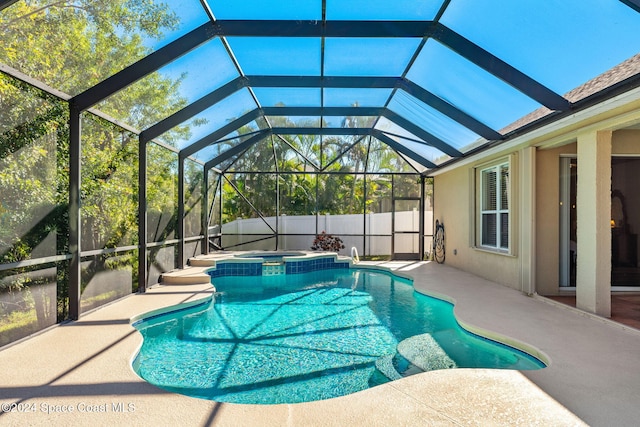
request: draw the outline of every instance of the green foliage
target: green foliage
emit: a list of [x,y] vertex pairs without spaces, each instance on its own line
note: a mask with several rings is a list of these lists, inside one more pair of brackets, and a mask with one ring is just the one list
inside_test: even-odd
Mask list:
[[[279,206],[279,213],[288,215],[341,214],[354,214],[366,212],[382,212],[391,210],[392,172],[415,172],[407,162],[387,146],[372,138],[359,136],[331,137],[320,138],[312,135],[283,135],[256,145],[251,151],[240,156],[227,170],[223,187],[223,224],[237,219],[276,215],[276,206]],[[398,195],[414,195],[419,189],[419,179],[417,174],[404,178],[396,175]],[[273,126],[307,126],[307,122],[293,123],[283,118],[274,118]],[[345,119],[345,124],[356,126],[359,117]],[[365,189],[364,171],[381,173],[367,176]],[[265,170],[274,172],[270,174],[250,173]]]
[[203,168],[199,165],[192,161],[186,159],[184,172],[185,180],[185,237],[195,236],[203,233],[202,220],[202,203],[204,179]]
[[30,309],[23,311],[13,311],[3,316],[0,316],[0,346],[6,345],[16,340],[35,332],[39,329],[37,321],[36,312],[34,309]]
[[288,215],[310,215],[316,212],[315,192],[316,184],[316,175],[312,174],[283,174],[278,176],[280,184],[280,201],[281,211]]
[[0,32],[3,36],[3,47],[0,51],[0,61],[15,67],[26,74],[36,78],[59,90],[75,95],[97,83],[151,52],[142,42],[144,38],[159,39],[165,30],[175,29],[178,24],[177,16],[169,12],[165,4],[147,1],[127,0],[76,0],[72,2],[36,0],[19,2],[4,10],[0,18]]
[[130,245],[137,243],[138,144],[135,136],[104,120],[90,114],[83,114],[83,129],[81,201],[82,205],[82,248],[87,250]]
[[178,155],[152,143],[147,146],[148,154],[148,177],[147,200],[148,229],[147,242],[154,242],[163,241],[174,237],[177,224],[177,201],[178,179],[177,173],[178,165]]
[[[59,207],[67,204],[68,164],[62,163],[68,157],[58,155],[58,149],[66,148],[68,114],[65,103],[12,78],[0,74],[0,86],[1,102],[10,108],[0,108],[3,131],[0,135],[0,186],[3,190],[0,202],[0,262],[12,262],[28,259],[32,249],[38,245],[51,233],[57,230],[67,230],[63,224],[64,218]],[[42,255],[56,255],[54,241],[51,249],[44,249]]]
[[[4,10],[0,17],[0,61],[63,92],[74,96],[147,55],[154,40],[160,40],[164,32],[176,29],[179,24],[177,17],[162,3],[132,0],[77,0],[69,2],[35,0],[18,2]],[[20,81],[0,73],[0,187],[4,191],[0,197],[0,262],[4,263],[68,253],[69,146],[68,105],[56,97]],[[137,244],[138,143],[135,135],[89,113],[84,113],[82,126],[82,176],[81,191],[82,251]],[[98,107],[135,127],[144,128],[187,104],[178,91],[181,79],[170,79],[158,73],[153,74],[102,102]],[[154,174],[150,189],[150,209],[166,218],[155,236],[162,238],[173,233],[176,224],[175,193],[176,167],[165,167],[174,154],[165,149],[149,149],[149,171]],[[14,276],[6,271],[0,278],[5,278],[0,294],[20,290],[35,308],[39,319],[43,316],[42,304],[32,291],[38,283],[34,275]],[[90,266],[83,267],[85,276],[101,271],[125,268],[136,270],[136,254],[95,256]],[[56,263],[57,307],[59,321],[67,316],[68,304],[67,262]],[[165,141],[170,142],[189,134],[189,127],[183,126],[166,135]]]

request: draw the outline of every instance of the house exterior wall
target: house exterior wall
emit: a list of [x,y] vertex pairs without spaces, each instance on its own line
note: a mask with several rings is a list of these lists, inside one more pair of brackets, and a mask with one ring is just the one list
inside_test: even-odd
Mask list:
[[[640,88],[601,105],[582,111],[490,149],[434,172],[434,218],[444,222],[446,233],[446,263],[450,265],[524,292],[551,295],[559,293],[559,190],[560,157],[564,155],[577,155],[577,136],[612,131],[611,155],[640,155]],[[489,251],[476,247],[476,168],[506,158],[511,160],[510,249],[508,254]],[[610,286],[608,281],[598,287]],[[589,304],[593,298],[588,296]]]
[[[559,222],[559,188],[560,156],[576,156],[577,148],[575,142],[557,147],[538,150],[536,170],[537,180],[536,205],[536,239],[537,243],[536,260],[536,289],[539,294],[546,295],[559,295],[559,241],[560,237]],[[640,130],[632,129],[624,129],[613,132],[612,149],[612,155],[624,155],[635,156],[640,155]],[[640,206],[631,205],[626,208],[632,212],[640,212]],[[638,190],[630,188],[622,189],[624,194]],[[630,203],[634,203],[639,197],[630,198]]]
[[613,132],[613,141],[612,154],[617,155],[622,155],[627,154],[632,155],[636,155],[640,154],[640,130],[636,129],[624,129]]
[[[443,222],[445,229],[446,263],[457,268],[464,270],[513,288],[521,289],[520,280],[520,262],[517,256],[517,234],[512,231],[511,238],[512,253],[508,254],[498,253],[480,249],[475,247],[475,174],[476,168],[492,160],[498,160],[509,156],[501,155],[494,158],[464,166],[436,176],[434,180],[434,218]],[[511,178],[517,181],[517,167],[513,166],[519,159],[515,154],[512,158]],[[517,201],[512,198],[512,219],[517,216]]]

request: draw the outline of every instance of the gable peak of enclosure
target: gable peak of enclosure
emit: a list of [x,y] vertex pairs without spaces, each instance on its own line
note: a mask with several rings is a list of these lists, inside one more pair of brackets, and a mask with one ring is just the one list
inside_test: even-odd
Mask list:
[[0,201],[0,291],[12,293],[12,306],[37,311],[37,328],[20,328],[22,336],[154,283],[163,272],[184,266],[188,257],[215,249],[309,249],[315,235],[325,231],[342,237],[347,248],[357,247],[362,255],[401,254],[402,241],[412,243],[411,256],[423,256],[431,246],[431,179],[448,165],[500,146],[539,128],[617,99],[640,86],[640,1],[636,0],[396,0],[307,0],[294,2],[271,0],[73,0],[0,0],[0,185],[6,197]]
[[80,112],[92,107],[139,131],[142,142],[156,140],[178,148],[182,159],[190,157],[217,168],[261,141],[297,135],[322,145],[328,141],[356,139],[380,141],[425,173],[534,127],[540,120],[518,127],[508,126],[534,111],[545,111],[540,119],[553,120],[639,84],[636,73],[585,98],[562,96],[638,53],[640,17],[636,1],[524,1],[506,5],[496,0],[402,1],[398,2],[313,0],[295,4],[281,1],[191,1],[146,2],[82,0],[73,4],[45,1],[0,1],[3,51],[0,62],[71,96],[71,109]]

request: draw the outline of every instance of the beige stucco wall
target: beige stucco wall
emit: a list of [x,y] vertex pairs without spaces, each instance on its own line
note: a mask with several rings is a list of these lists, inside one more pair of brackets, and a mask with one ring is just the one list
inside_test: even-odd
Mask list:
[[[536,204],[536,289],[539,294],[546,295],[555,295],[559,293],[559,187],[560,156],[565,155],[576,155],[576,143],[570,144],[550,149],[538,150],[536,170],[537,179]],[[640,130],[618,130],[613,133],[612,150],[612,155],[640,155]]]
[[613,132],[612,154],[624,155],[625,154],[640,154],[640,130],[632,129],[626,129]]
[[[601,132],[613,131],[611,145],[612,155],[621,154],[627,155],[640,154],[640,91],[623,95],[614,101],[571,115],[552,124],[533,131],[506,144],[483,152],[476,157],[470,157],[434,173],[434,218],[444,222],[446,230],[446,263],[513,288],[529,292],[534,290],[540,294],[553,295],[559,292],[559,189],[560,155],[576,155],[578,135]],[[511,254],[502,254],[474,248],[475,206],[474,171],[477,167],[511,155],[512,198],[511,203]],[[528,192],[534,194],[535,201],[521,195]],[[532,227],[532,239],[527,239],[526,235]],[[534,169],[531,175],[520,176],[530,169]],[[533,164],[526,159],[533,159],[535,166],[528,168]],[[536,147],[532,155],[529,147]],[[531,216],[531,206],[535,207]]]
[[[493,160],[512,156],[512,186],[522,179],[519,175],[519,168],[517,151],[505,153],[454,169],[435,177],[434,206],[434,218],[444,222],[446,231],[447,264],[473,273],[516,289],[521,288],[520,261],[518,251],[519,228],[518,195],[517,187],[512,198],[512,253],[508,255],[489,252],[474,247],[474,173],[475,168]],[[539,294],[554,295],[559,293],[559,185],[560,157],[566,155],[576,155],[576,142],[545,149],[538,149],[536,155],[535,230],[536,248],[535,252],[536,290]],[[640,130],[620,130],[613,133],[612,154],[640,154]]]
[[[473,248],[474,206],[473,178],[474,169],[483,162],[463,167],[438,175],[434,179],[434,218],[440,220],[444,223],[446,236],[446,263],[450,265],[470,272],[513,288],[520,289],[520,282],[518,258],[514,255],[499,254],[479,249]],[[453,255],[456,250],[458,255]]]

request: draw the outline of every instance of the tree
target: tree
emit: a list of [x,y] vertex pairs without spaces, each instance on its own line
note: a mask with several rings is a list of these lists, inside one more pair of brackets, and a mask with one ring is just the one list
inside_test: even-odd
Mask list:
[[[5,9],[0,16],[0,61],[63,92],[75,95],[149,54],[151,41],[161,39],[164,31],[174,30],[179,24],[178,19],[165,5],[133,0],[76,0],[72,1],[21,1]],[[0,213],[0,258],[4,263],[68,252],[68,109],[66,102],[0,73],[0,185],[3,189]],[[83,113],[81,202],[83,229],[83,250],[137,244],[137,137],[115,125],[88,113]],[[98,107],[135,127],[143,128],[185,105],[187,101],[178,94],[180,79],[172,80],[157,72],[101,103]],[[175,179],[175,169],[155,168],[154,162],[163,163],[171,153],[150,151],[150,169],[158,171],[154,182],[160,189]],[[58,267],[58,318],[66,318],[67,279],[65,266]],[[83,283],[94,272],[113,267],[115,258],[107,255],[96,258],[93,264],[84,270]],[[11,279],[8,287],[20,285],[26,301],[30,299],[29,292],[38,279],[31,275],[23,282]],[[189,129],[183,126],[164,136],[170,142],[188,135]],[[167,199],[156,198],[151,205],[167,206]],[[134,258],[124,262],[120,256],[119,262],[135,263]]]
[[163,31],[175,29],[179,23],[177,17],[167,9],[167,5],[133,0],[79,0],[65,1],[38,0],[17,2],[0,14],[0,31],[3,35],[3,48],[0,52],[0,61],[13,66],[28,75],[38,79],[59,90],[74,95],[79,93],[150,53],[150,49],[142,43],[147,39],[161,39]]

